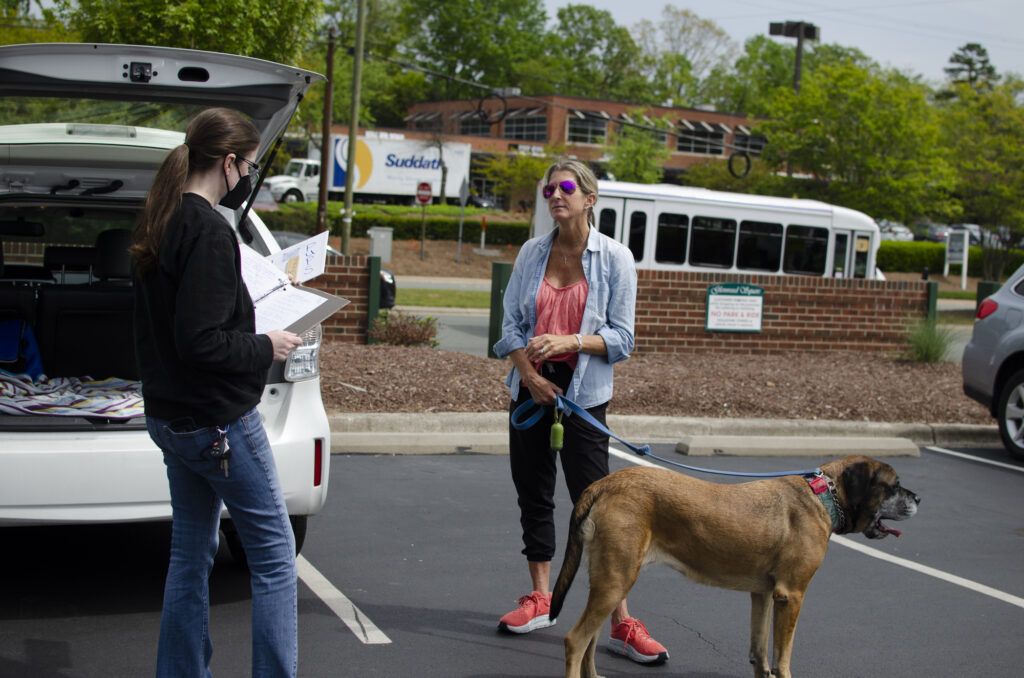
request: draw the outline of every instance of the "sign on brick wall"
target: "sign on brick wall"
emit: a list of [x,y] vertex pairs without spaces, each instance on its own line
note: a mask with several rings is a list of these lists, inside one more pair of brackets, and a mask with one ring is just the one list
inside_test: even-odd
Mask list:
[[705,329],[709,331],[744,332],[762,332],[762,325],[764,290],[758,286],[736,283],[726,283],[709,286],[707,292]]

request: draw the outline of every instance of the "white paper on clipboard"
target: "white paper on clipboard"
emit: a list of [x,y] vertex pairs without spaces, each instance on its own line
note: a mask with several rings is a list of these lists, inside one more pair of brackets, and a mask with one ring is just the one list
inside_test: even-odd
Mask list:
[[281,270],[291,275],[300,283],[305,282],[324,273],[329,232],[325,231],[317,235],[284,249],[279,252],[268,255],[267,259]]
[[292,285],[286,273],[265,257],[244,245],[241,249],[242,276],[253,302],[256,316],[256,334],[282,329],[300,334],[326,319],[338,310],[348,304],[349,300],[314,289]]

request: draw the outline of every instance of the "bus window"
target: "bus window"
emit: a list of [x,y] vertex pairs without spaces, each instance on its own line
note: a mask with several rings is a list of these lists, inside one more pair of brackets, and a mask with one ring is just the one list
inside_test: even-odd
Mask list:
[[615,240],[615,232],[616,212],[612,209],[606,208],[601,210],[598,221],[598,228],[599,232]]
[[646,228],[647,214],[641,211],[634,211],[631,215],[628,247],[632,252],[636,261],[640,261],[643,257]]
[[856,237],[854,257],[854,278],[865,278],[867,274],[868,259],[870,252],[870,236],[858,234]]
[[781,224],[755,221],[744,221],[740,223],[739,231],[737,259],[737,268],[747,270],[778,271],[781,262],[783,226]]
[[692,231],[689,264],[698,266],[730,267],[733,263],[736,235],[736,220],[698,216],[692,219]]
[[783,266],[784,273],[820,276],[824,274],[827,254],[829,230],[825,228],[791,225],[786,229]]
[[835,243],[833,261],[833,277],[841,278],[845,277],[848,252],[849,233],[841,232],[836,232],[835,237]]
[[655,261],[660,263],[685,264],[688,219],[686,215],[667,213],[661,213],[658,218],[658,222],[655,247]]

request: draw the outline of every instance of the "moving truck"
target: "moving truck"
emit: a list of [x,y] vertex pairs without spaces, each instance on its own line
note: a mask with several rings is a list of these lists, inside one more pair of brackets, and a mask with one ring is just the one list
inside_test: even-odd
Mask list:
[[[443,155],[435,142],[422,139],[409,139],[395,135],[384,136],[368,135],[356,139],[354,193],[359,202],[406,202],[413,201],[419,182],[430,182],[433,196],[441,195],[442,160],[447,167],[446,196],[457,197],[463,181],[469,179],[471,148],[467,143],[443,142]],[[283,174],[267,178],[265,182],[278,202],[316,201],[319,195],[320,159],[291,159]],[[331,136],[328,187],[329,198],[339,200],[344,196],[349,145],[348,136]]]

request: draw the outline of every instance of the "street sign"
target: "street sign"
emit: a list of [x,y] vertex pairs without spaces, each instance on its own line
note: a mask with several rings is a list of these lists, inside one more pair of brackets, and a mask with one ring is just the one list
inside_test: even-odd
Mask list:
[[969,241],[969,232],[966,230],[956,230],[950,229],[947,233],[945,259],[943,275],[945,277],[949,275],[949,268],[951,264],[961,266],[961,289],[965,291],[968,265]]
[[417,187],[416,198],[420,204],[425,205],[431,201],[432,197],[432,190],[429,182],[420,182]]
[[460,205],[464,207],[467,203],[470,192],[468,182],[464,177],[460,186],[459,193]]

